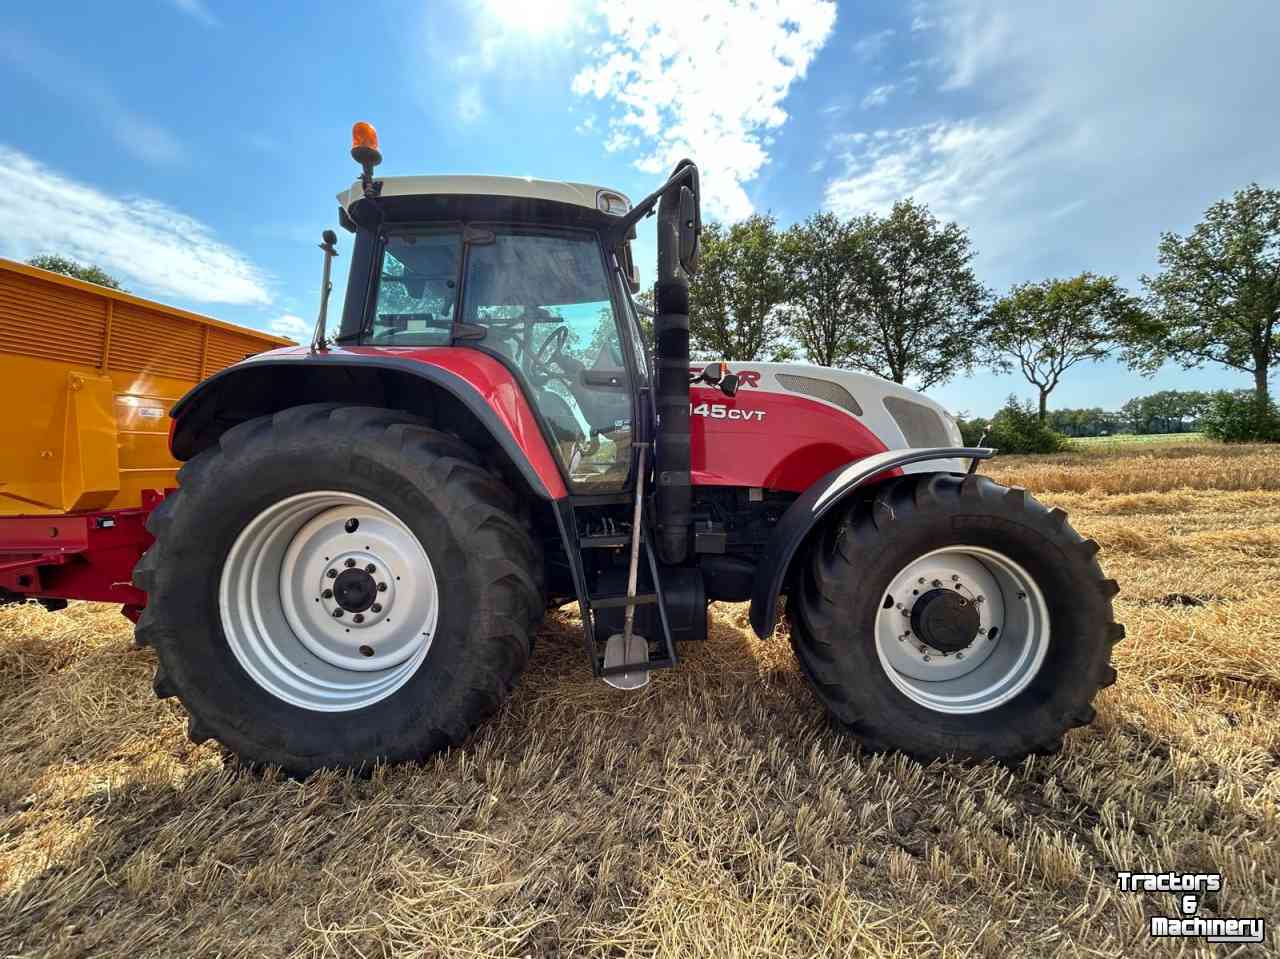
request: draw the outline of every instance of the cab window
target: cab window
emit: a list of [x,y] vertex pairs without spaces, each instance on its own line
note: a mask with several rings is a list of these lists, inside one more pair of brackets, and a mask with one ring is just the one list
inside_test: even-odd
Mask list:
[[467,255],[465,321],[485,329],[481,347],[503,354],[521,372],[535,405],[555,438],[554,449],[574,487],[598,491],[620,488],[626,481],[631,459],[632,425],[631,391],[605,265],[596,236],[590,233],[547,233],[496,229],[493,242],[471,245]]
[[454,318],[461,253],[461,233],[457,229],[390,233],[386,237],[371,329],[364,342],[370,345],[397,346],[440,346],[449,344]]

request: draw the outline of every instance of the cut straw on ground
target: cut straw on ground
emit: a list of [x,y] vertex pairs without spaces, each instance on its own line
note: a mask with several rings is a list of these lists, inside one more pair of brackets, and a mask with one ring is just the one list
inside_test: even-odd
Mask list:
[[1203,915],[1256,916],[1280,920],[1280,449],[1172,445],[996,461],[984,470],[1069,510],[1074,526],[1102,542],[1104,568],[1122,584],[1116,608],[1130,635],[1115,651],[1120,680],[1097,699],[1097,722],[1068,736],[1063,753],[1017,765],[921,763],[896,755],[867,756],[829,725],[801,677],[784,635],[762,643],[751,634],[744,606],[715,606],[711,638],[637,694],[618,692],[589,677],[570,612],[549,616],[530,668],[509,705],[465,746],[419,766],[379,769],[368,780],[325,772],[302,782],[240,770],[214,747],[189,744],[182,707],[153,698],[151,653],[131,648],[129,625],[114,608],[79,603],[59,614],[12,606],[0,614],[0,956],[657,956],[1112,956],[1178,952],[1146,938],[1144,916],[1177,914],[1174,896],[1118,892],[1116,870],[1220,871],[1226,888],[1208,898]]

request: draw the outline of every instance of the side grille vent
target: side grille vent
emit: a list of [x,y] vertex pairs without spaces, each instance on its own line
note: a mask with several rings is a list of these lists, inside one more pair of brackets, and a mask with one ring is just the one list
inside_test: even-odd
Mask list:
[[935,411],[931,408],[919,403],[893,396],[884,398],[884,405],[902,431],[908,446],[915,448],[946,447],[952,445],[944,423]]
[[813,397],[837,405],[856,416],[863,416],[863,410],[855,398],[846,388],[832,381],[788,373],[777,373],[777,379],[786,389]]

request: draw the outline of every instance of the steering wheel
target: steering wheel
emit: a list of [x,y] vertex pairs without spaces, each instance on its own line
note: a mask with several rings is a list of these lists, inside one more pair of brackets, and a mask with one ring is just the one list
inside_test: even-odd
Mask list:
[[553,330],[536,350],[533,359],[534,365],[544,370],[548,369],[549,362],[559,356],[569,337],[569,330],[567,326],[562,325]]

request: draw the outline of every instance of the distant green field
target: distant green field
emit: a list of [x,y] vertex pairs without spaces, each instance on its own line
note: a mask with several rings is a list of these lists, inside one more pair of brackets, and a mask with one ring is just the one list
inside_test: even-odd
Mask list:
[[1072,438],[1070,442],[1082,449],[1104,448],[1111,449],[1118,447],[1152,445],[1181,445],[1207,443],[1204,433],[1194,432],[1184,433],[1150,434],[1118,434],[1107,436]]

